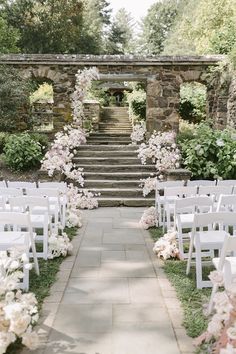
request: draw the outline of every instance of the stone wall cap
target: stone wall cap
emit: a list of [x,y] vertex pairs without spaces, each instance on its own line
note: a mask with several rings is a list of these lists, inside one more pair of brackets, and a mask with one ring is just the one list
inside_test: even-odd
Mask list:
[[86,99],[82,102],[84,103],[87,104],[85,103],[90,104],[99,104],[101,103],[97,100],[91,99]]
[[0,64],[15,64],[26,63],[51,64],[76,65],[110,65],[125,65],[128,63],[132,65],[195,65],[199,64],[204,65],[215,65],[226,58],[224,55],[189,56],[164,56],[120,55],[92,55],[70,54],[0,54]]

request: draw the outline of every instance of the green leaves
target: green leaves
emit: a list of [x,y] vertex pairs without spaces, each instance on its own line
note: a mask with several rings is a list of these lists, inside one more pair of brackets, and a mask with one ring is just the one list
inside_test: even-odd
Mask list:
[[30,169],[39,165],[41,160],[43,156],[42,153],[42,149],[40,144],[31,138],[29,134],[25,133],[17,135],[12,135],[8,138],[4,148],[5,156],[5,160],[7,165],[14,170],[19,171]]
[[221,131],[213,129],[206,123],[200,123],[196,128],[194,135],[191,140],[185,140],[180,143],[185,165],[192,173],[194,178],[209,178],[216,179],[214,178],[232,179],[236,178],[236,163],[235,159],[236,149],[236,141],[233,137],[233,132],[226,130]]

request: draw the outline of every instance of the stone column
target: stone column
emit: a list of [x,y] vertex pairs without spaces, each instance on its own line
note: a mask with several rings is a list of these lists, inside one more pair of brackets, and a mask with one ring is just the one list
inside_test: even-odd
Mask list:
[[70,97],[71,91],[69,91],[67,87],[63,86],[64,85],[56,84],[58,85],[54,85],[54,104],[53,108],[54,124],[54,130],[57,131],[62,130],[63,126],[66,124],[71,122],[72,118],[71,102]]
[[169,72],[163,73],[147,78],[147,111],[146,116],[147,126],[147,130],[149,134],[154,130],[160,131],[173,130],[178,131],[179,119],[178,109],[179,105],[179,97],[180,83],[174,73]]
[[233,127],[236,128],[236,72],[235,72],[232,78],[232,80],[229,89],[229,96],[227,104],[227,126]]

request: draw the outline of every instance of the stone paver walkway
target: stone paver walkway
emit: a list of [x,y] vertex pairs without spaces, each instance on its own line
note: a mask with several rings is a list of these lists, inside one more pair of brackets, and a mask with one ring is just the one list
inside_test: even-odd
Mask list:
[[153,242],[150,238],[149,233],[140,229],[138,222],[144,208],[101,208],[97,210],[84,212],[85,221],[83,229],[79,231],[79,237],[74,240],[74,256],[70,257],[63,263],[58,282],[54,285],[50,296],[44,304],[40,333],[47,338],[47,344],[36,353],[45,354],[59,353],[88,354],[168,354],[193,353],[191,341],[186,335],[181,325],[181,308],[173,290],[159,266],[156,258],[152,252]]

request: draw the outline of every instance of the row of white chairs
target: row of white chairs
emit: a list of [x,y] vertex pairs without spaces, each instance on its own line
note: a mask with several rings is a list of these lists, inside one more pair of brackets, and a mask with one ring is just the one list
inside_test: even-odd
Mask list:
[[8,188],[6,187],[13,188],[19,188],[23,189],[28,188],[26,189],[43,188],[56,188],[60,190],[62,192],[66,192],[67,188],[67,186],[66,182],[61,181],[61,182],[52,181],[46,182],[34,181],[36,182],[20,181],[10,181],[8,181],[4,180],[0,181],[0,188]]
[[157,189],[155,201],[156,210],[159,221],[159,225],[164,227],[171,228],[171,214],[173,214],[174,208],[174,203],[176,199],[181,198],[191,197],[198,196],[207,196],[205,195],[212,196],[214,203],[214,207],[216,208],[219,198],[221,194],[227,195],[236,194],[236,187],[232,185],[218,186],[185,186],[179,185],[181,186],[174,186],[164,187],[163,194],[164,195],[160,195],[159,190]]

